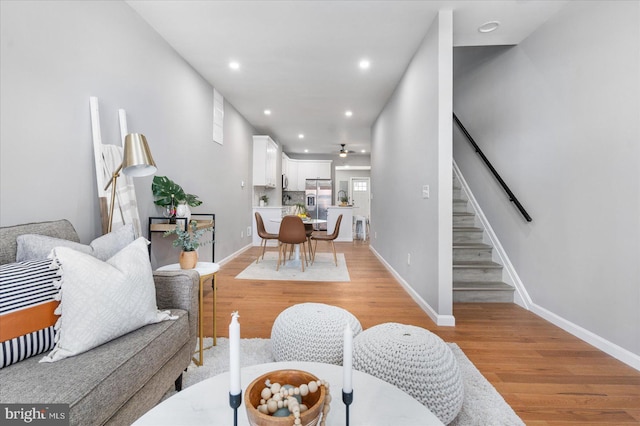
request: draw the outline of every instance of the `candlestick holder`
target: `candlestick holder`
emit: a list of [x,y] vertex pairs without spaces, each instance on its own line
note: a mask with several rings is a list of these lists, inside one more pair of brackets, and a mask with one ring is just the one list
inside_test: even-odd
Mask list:
[[241,404],[242,400],[242,391],[239,391],[241,392],[235,395],[229,393],[229,403],[231,407],[234,411],[234,423],[233,421],[234,426],[237,426],[237,412],[238,408]]
[[353,400],[353,391],[352,391],[348,393],[343,390],[342,393],[342,399],[345,405],[346,419],[346,421],[345,426],[349,426],[349,407],[351,404]]

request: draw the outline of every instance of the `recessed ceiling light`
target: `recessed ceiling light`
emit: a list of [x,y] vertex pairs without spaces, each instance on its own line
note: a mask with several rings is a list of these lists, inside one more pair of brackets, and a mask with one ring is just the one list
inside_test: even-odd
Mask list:
[[271,110],[267,109],[265,109],[264,112],[265,115],[271,115]]
[[304,152],[307,153],[310,151],[308,149],[304,149]]
[[364,70],[369,69],[370,65],[370,61],[366,59],[362,59],[359,63],[359,68]]
[[498,21],[491,21],[483,24],[478,28],[478,31],[482,33],[489,33],[494,31],[498,29],[500,22]]
[[350,117],[353,115],[352,111],[348,110],[345,112],[345,116]]
[[240,68],[240,64],[236,61],[232,61],[229,63],[229,67],[234,70],[238,70]]
[[363,149],[362,148],[361,153],[365,153],[367,151]]
[[300,139],[303,139],[304,137],[304,133],[303,135],[302,133],[298,135],[299,140]]

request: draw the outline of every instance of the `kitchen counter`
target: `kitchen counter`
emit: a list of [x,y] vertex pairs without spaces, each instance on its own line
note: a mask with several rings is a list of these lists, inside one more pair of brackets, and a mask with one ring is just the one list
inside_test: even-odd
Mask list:
[[352,206],[329,206],[327,216],[327,233],[331,234],[333,231],[339,215],[343,215],[338,237],[335,241],[338,242],[353,242],[353,211]]

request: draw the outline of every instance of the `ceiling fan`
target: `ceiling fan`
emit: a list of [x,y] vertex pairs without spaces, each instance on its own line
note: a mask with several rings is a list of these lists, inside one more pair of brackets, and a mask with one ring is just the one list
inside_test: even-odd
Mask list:
[[349,153],[352,153],[353,151],[346,150],[345,148],[345,144],[341,144],[341,148],[339,152],[339,156],[343,158],[347,157],[348,152]]

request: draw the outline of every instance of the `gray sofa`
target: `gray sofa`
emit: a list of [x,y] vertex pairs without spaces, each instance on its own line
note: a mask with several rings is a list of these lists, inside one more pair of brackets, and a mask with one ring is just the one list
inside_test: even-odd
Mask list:
[[[0,403],[70,404],[70,425],[129,425],[159,402],[164,393],[175,385],[178,390],[181,386],[182,373],[190,363],[196,344],[197,328],[199,277],[196,271],[178,271],[174,272],[154,272],[158,309],[171,310],[172,314],[179,316],[177,320],[148,325],[82,354],[51,363],[38,363],[44,354],[31,357],[0,370]],[[0,228],[0,264],[15,262],[17,236],[25,233],[46,235],[78,242],[79,238],[72,225],[65,220]]]

